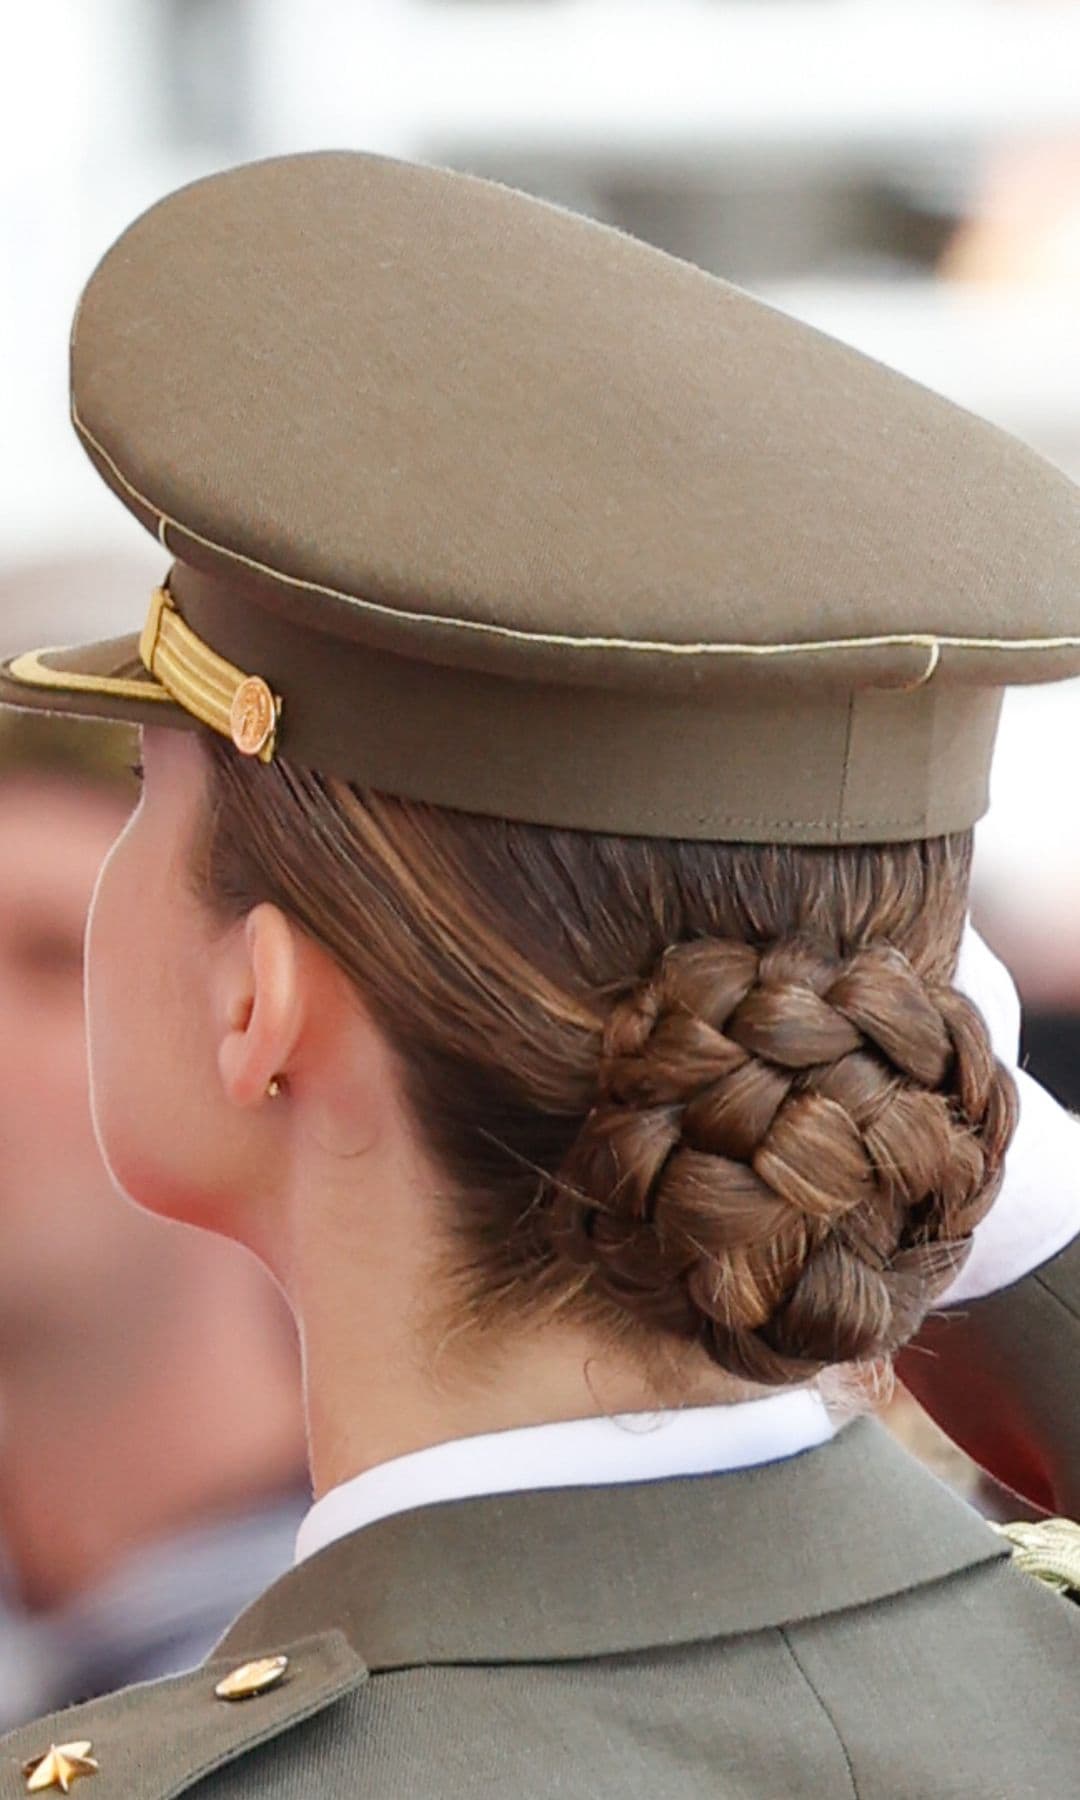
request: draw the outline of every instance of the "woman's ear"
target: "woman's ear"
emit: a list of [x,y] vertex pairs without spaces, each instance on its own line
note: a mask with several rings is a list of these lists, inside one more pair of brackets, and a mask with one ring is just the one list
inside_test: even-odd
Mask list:
[[303,1014],[302,980],[295,927],[277,907],[265,902],[255,907],[245,919],[239,933],[234,954],[227,956],[222,974],[224,989],[220,1014],[225,1022],[218,1049],[218,1067],[226,1097],[235,1106],[246,1108],[260,1104],[271,1090],[271,1084],[286,1079],[297,1045]]

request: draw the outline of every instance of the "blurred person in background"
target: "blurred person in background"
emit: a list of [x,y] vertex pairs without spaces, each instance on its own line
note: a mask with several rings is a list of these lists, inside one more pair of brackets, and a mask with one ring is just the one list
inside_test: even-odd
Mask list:
[[940,272],[946,279],[1002,288],[1042,289],[1066,295],[1080,285],[1080,137],[1069,135],[1009,146],[991,159],[970,217],[957,230],[943,255]]
[[[982,877],[976,888],[976,910],[985,934],[1014,972],[1024,1003],[1024,1046],[1028,1065],[1065,1106],[1080,1111],[1080,936],[1075,923],[1080,911],[1080,837],[1072,827],[1075,760],[1080,749],[1080,683],[1071,682],[1052,694],[1025,692],[1010,694],[1003,713],[996,789],[1004,801],[1000,828],[992,813],[981,838]],[[945,251],[940,272],[948,280],[1002,296],[1025,294],[1062,308],[1073,320],[1080,287],[1080,138],[1073,132],[1010,144],[989,157],[970,216],[957,229]],[[1037,857],[1041,880],[1033,884],[1029,872]]]
[[[116,1196],[97,1152],[90,1114],[83,1019],[82,936],[96,871],[133,801],[134,733],[5,712],[0,730],[0,1726],[125,1683],[198,1662],[240,1606],[288,1564],[306,1496],[295,1348],[284,1308],[260,1267],[233,1246],[153,1220]],[[109,591],[128,592],[131,577],[111,583],[108,567],[65,567],[0,579],[7,614],[42,622],[55,642],[106,620]]]

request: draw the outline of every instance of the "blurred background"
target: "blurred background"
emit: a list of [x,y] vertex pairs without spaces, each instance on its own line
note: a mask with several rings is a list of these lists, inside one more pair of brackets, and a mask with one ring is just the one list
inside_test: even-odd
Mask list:
[[[161,559],[86,464],[66,420],[66,338],[78,291],[93,262],[138,211],[181,182],[235,161],[303,147],[352,146],[449,164],[506,181],[600,217],[728,277],[1007,427],[1080,479],[1080,5],[1071,0],[37,0],[6,15],[6,91],[0,118],[0,584],[9,618],[38,597],[51,633],[117,630],[139,622]],[[1026,1003],[1029,1062],[1062,1099],[1080,1107],[1080,688],[1071,684],[1008,697],[990,815],[979,831],[977,905],[984,931],[1013,967]],[[108,1640],[108,1619],[140,1617],[192,1582],[171,1562],[98,1610],[94,1640],[84,1601],[127,1539],[144,1543],[163,1523],[112,1519],[99,1546],[73,1550],[69,1592],[34,1591],[42,1559],[23,1541],[13,1559],[7,1665],[0,1619],[0,1716],[7,1668],[9,1712],[36,1710],[46,1686],[25,1676],[37,1663],[72,1685],[70,1641]],[[292,1423],[268,1417],[257,1493],[209,1488],[183,1521],[255,1508],[277,1547],[300,1499],[299,1448]],[[0,1538],[19,1539],[19,1519],[39,1518],[40,1496],[11,1484],[4,1419],[46,1404],[8,1379],[33,1325],[0,1295]],[[207,1360],[190,1359],[186,1387],[142,1396],[143,1409],[203,1407]],[[26,836],[0,842],[0,871],[28,857]],[[108,1393],[117,1345],[100,1345],[102,1393]],[[199,1418],[192,1429],[204,1444],[231,1425]],[[55,946],[34,965],[56,991]],[[264,1340],[254,1362],[283,1376]],[[22,896],[23,914],[40,916],[41,895]],[[42,1119],[71,1098],[41,1096]],[[43,1615],[62,1616],[64,1631],[40,1627]],[[44,806],[41,790],[12,829]],[[183,1382],[184,1358],[163,1358]],[[245,1395],[245,1417],[267,1406]]]

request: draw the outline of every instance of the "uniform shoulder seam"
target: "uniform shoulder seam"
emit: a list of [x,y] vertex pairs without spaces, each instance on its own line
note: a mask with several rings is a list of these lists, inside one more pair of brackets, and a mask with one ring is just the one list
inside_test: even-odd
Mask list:
[[800,1659],[785,1628],[779,1627],[778,1633],[783,1645],[803,1682],[810,1692],[826,1720],[842,1754],[850,1785],[850,1789],[853,1800],[860,1800],[859,1791],[851,1758],[844,1738],[831,1710]]

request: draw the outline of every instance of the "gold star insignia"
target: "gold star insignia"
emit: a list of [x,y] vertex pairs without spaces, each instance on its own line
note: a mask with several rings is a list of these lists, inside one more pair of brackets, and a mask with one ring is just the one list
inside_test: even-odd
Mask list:
[[52,1745],[43,1757],[32,1759],[24,1765],[23,1771],[29,1792],[37,1792],[57,1787],[66,1795],[77,1778],[98,1772],[99,1764],[89,1755],[92,1745],[88,1740],[59,1745]]

